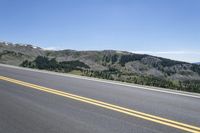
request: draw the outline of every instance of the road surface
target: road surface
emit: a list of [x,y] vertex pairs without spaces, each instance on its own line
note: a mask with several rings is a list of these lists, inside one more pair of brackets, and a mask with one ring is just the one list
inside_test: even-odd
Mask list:
[[0,65],[0,133],[136,133],[156,133],[164,132],[168,133],[187,132],[200,132],[200,95],[191,93],[180,92],[168,90],[159,90],[149,89],[145,87],[140,87],[117,83],[112,83],[100,80],[83,78],[78,76],[73,76],[40,71],[36,70],[31,70],[3,65]]

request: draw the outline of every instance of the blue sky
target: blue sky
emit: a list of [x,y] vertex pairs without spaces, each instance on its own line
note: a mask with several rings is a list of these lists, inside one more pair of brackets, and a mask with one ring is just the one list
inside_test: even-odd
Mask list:
[[200,0],[0,0],[0,40],[18,43],[30,43],[48,49],[64,49],[87,50],[99,50],[108,49],[132,51],[138,53],[146,53],[178,60],[188,61],[189,62],[196,62],[200,61]]

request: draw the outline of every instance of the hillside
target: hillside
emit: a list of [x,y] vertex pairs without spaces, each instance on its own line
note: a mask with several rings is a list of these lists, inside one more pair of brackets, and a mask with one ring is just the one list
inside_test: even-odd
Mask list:
[[8,43],[4,42],[0,42],[0,63],[15,65],[19,66],[35,68],[61,72],[76,72],[76,74],[106,79],[123,81],[127,82],[140,84],[161,87],[163,87],[187,91],[200,92],[200,66],[195,64],[186,63],[186,62],[175,61],[163,58],[153,56],[149,55],[136,54],[128,52],[122,51],[107,50],[101,51],[83,51],[65,50],[55,51],[45,50],[38,47],[34,47],[31,45],[25,45]]

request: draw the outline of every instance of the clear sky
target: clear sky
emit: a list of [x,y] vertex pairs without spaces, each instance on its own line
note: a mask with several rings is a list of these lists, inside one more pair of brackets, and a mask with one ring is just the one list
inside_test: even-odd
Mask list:
[[18,43],[30,43],[44,48],[86,50],[101,50],[106,49],[123,50],[156,55],[178,60],[182,60],[190,62],[196,62],[200,61],[200,0],[0,0],[0,40]]

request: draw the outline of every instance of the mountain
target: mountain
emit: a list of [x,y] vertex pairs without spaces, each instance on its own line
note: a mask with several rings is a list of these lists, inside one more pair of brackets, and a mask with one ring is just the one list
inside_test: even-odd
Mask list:
[[196,64],[200,65],[200,62],[195,62],[197,63],[193,63]]
[[181,62],[159,57],[143,54],[136,54],[124,51],[107,50],[101,51],[86,51],[64,50],[55,51],[53,50],[45,50],[41,48],[30,45],[15,44],[11,43],[4,42],[0,42],[0,63],[8,64],[32,68],[45,69],[53,71],[64,72],[69,72],[87,76],[127,82],[146,85],[169,88],[180,90],[191,91],[196,92],[200,92],[200,66],[195,64],[191,64],[186,62]]
[[45,56],[45,51],[38,47],[33,47],[33,46],[28,44],[26,45],[18,44],[14,44],[6,42],[0,42],[0,63],[15,65],[20,65],[23,61],[27,59],[30,60],[34,60],[37,56],[42,55],[40,56]]

